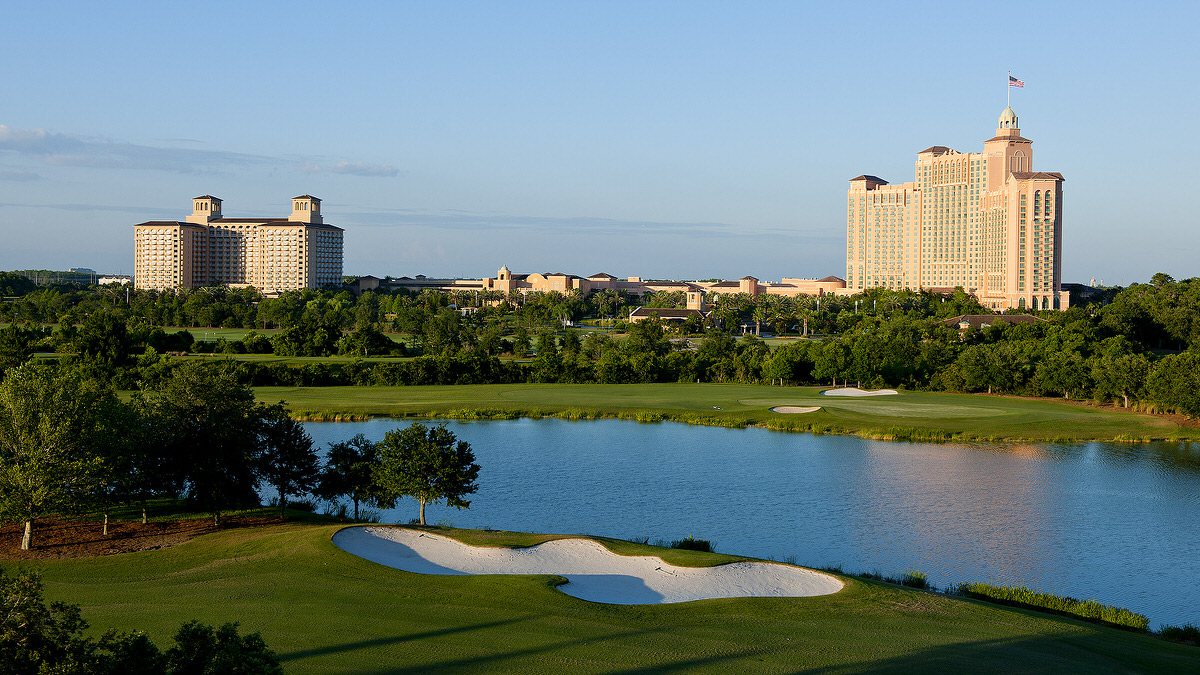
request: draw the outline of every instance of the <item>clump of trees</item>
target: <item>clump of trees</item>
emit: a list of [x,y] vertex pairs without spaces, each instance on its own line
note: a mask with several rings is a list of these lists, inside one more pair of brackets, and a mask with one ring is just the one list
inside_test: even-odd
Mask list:
[[184,495],[194,507],[209,511],[219,527],[223,510],[259,505],[257,485],[263,479],[278,490],[282,510],[288,497],[305,493],[314,485],[319,466],[311,439],[281,406],[256,403],[252,391],[226,370],[192,362],[172,370],[154,389],[139,393],[123,404],[110,389],[82,376],[78,369],[29,363],[7,371],[0,385],[0,514],[25,524],[21,547],[28,550],[33,544],[36,521],[49,515],[110,508],[121,503],[142,505],[144,521],[146,500],[155,495]]
[[106,535],[109,510],[121,504],[140,505],[145,523],[148,499],[159,496],[184,497],[192,507],[210,512],[218,528],[224,511],[259,506],[258,485],[264,482],[275,490],[281,517],[290,498],[311,494],[331,501],[349,497],[358,520],[360,503],[391,509],[401,497],[412,497],[420,503],[420,523],[425,524],[425,505],[441,500],[458,509],[470,506],[465,497],[475,492],[479,469],[469,444],[459,440],[444,426],[429,427],[419,424],[389,432],[378,445],[360,435],[332,446],[323,467],[304,427],[290,416],[282,402],[268,405],[257,402],[250,388],[227,369],[193,360],[173,369],[154,386],[122,403],[111,389],[83,376],[79,369],[31,362],[7,371],[0,385],[0,517],[25,523],[20,547],[26,551],[35,544],[37,521],[57,514],[103,511]]
[[239,635],[237,623],[227,623],[217,628],[193,621],[183,624],[174,637],[174,645],[164,652],[143,633],[108,631],[97,641],[83,635],[88,626],[78,606],[59,602],[45,603],[41,578],[36,573],[26,572],[10,578],[0,569],[0,672],[13,675],[42,675],[48,673],[86,673],[96,675],[215,675],[219,673],[236,673],[248,675],[281,675],[283,671],[278,657],[266,644],[258,633]]
[[347,441],[331,444],[324,471],[320,474],[314,493],[321,498],[332,501],[348,497],[353,503],[354,519],[359,520],[359,503],[367,503],[380,508],[393,508],[401,497],[412,497],[419,502],[419,525],[426,525],[425,513],[427,504],[444,500],[449,507],[468,508],[470,503],[465,497],[478,491],[477,480],[480,469],[469,443],[459,440],[444,424],[431,427],[415,422],[410,427],[388,431],[382,442],[376,443],[359,434]]

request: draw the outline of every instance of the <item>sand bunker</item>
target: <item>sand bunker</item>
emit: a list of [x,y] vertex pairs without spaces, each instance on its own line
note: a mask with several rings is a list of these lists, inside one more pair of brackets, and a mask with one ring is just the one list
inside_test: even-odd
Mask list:
[[770,408],[771,412],[790,414],[798,414],[815,412],[820,410],[820,406],[805,407],[797,406],[778,406]]
[[333,543],[342,550],[382,565],[423,574],[550,574],[568,577],[569,583],[557,587],[565,593],[589,601],[616,604],[654,604],[729,597],[800,597],[832,594],[840,590],[844,584],[830,575],[788,565],[768,563],[744,562],[703,568],[677,567],[651,556],[618,556],[595,541],[577,538],[555,540],[527,548],[472,547],[452,539],[403,528],[372,526],[343,528],[333,536]]
[[899,394],[896,390],[889,389],[885,389],[870,391],[852,387],[823,390],[821,394],[827,396],[858,397],[863,397],[893,395]]

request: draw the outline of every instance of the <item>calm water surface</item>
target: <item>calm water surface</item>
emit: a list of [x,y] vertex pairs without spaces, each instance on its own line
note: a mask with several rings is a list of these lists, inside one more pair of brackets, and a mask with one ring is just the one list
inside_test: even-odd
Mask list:
[[[809,566],[841,565],[848,571],[924,571],[939,587],[962,581],[1014,584],[1125,607],[1148,615],[1154,625],[1200,622],[1200,447],[1186,444],[930,444],[883,442],[844,437],[610,420],[574,422],[550,419],[488,422],[448,422],[452,432],[472,445],[482,471],[469,511],[430,506],[426,519],[465,527],[671,539],[692,535],[713,541],[718,551],[794,561]],[[361,432],[374,441],[405,422],[383,419],[352,423],[306,423],[307,430],[322,447]],[[416,503],[408,499],[383,517],[384,522],[406,522],[417,515]]]

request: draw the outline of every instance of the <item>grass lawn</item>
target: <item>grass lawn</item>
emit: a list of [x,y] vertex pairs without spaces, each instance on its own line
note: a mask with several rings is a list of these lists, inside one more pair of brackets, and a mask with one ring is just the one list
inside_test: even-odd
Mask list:
[[[299,525],[231,530],[201,537],[174,548],[93,558],[19,564],[43,572],[48,599],[79,603],[96,634],[108,628],[145,630],[158,644],[166,644],[181,622],[194,618],[213,624],[240,620],[243,631],[260,631],[291,673],[549,672],[925,672],[1197,672],[1200,650],[1137,634],[1039,614],[852,579],[841,593],[822,597],[717,599],[669,605],[620,606],[586,602],[556,591],[553,576],[425,576],[387,568],[339,551],[329,540],[340,525]],[[448,531],[472,543],[529,545],[545,536]],[[723,556],[670,550],[672,563],[711,564]],[[619,553],[661,553],[665,551],[623,542]]]
[[[280,332],[280,329],[215,328],[207,327],[164,327],[164,331],[168,333],[174,333],[187,330],[196,341],[202,341],[215,342],[220,339],[228,341],[238,341],[243,340],[246,334],[252,330],[269,338]],[[415,345],[417,340],[412,336],[394,333],[386,333],[388,337],[395,342],[408,346]]]
[[[788,430],[857,434],[875,438],[924,439],[1099,440],[1200,439],[1200,428],[1181,426],[1168,418],[1040,399],[947,393],[905,392],[892,396],[861,398],[825,397],[817,387],[777,387],[758,385],[684,384],[608,385],[519,384],[393,387],[267,387],[255,389],[261,401],[285,401],[299,416],[319,417],[416,416],[478,417],[524,415],[556,415],[573,418],[626,417],[648,421],[670,419],[694,423],[733,426],[751,425]],[[818,412],[803,414],[770,413],[770,408],[781,405],[822,407]]]

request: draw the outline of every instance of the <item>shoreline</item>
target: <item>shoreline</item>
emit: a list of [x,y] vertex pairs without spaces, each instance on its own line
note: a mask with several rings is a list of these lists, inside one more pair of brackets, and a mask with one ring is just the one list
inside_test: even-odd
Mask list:
[[[755,428],[781,432],[849,436],[870,440],[939,443],[970,442],[1006,442],[1071,443],[1096,442],[1136,444],[1162,442],[1200,442],[1195,438],[1165,436],[1135,437],[1023,436],[980,434],[951,430],[893,426],[870,429],[855,429],[822,422],[792,423],[790,419],[776,420],[747,420],[696,415],[663,410],[629,411],[571,408],[557,410],[535,409],[498,409],[481,407],[443,411],[431,410],[388,413],[378,412],[356,413],[328,410],[292,410],[291,418],[303,422],[357,422],[375,419],[417,420],[502,421],[551,418],[572,421],[584,421],[613,419],[649,423],[670,422],[701,426],[732,428]],[[1023,397],[1006,397],[1029,401],[1043,400]]]

